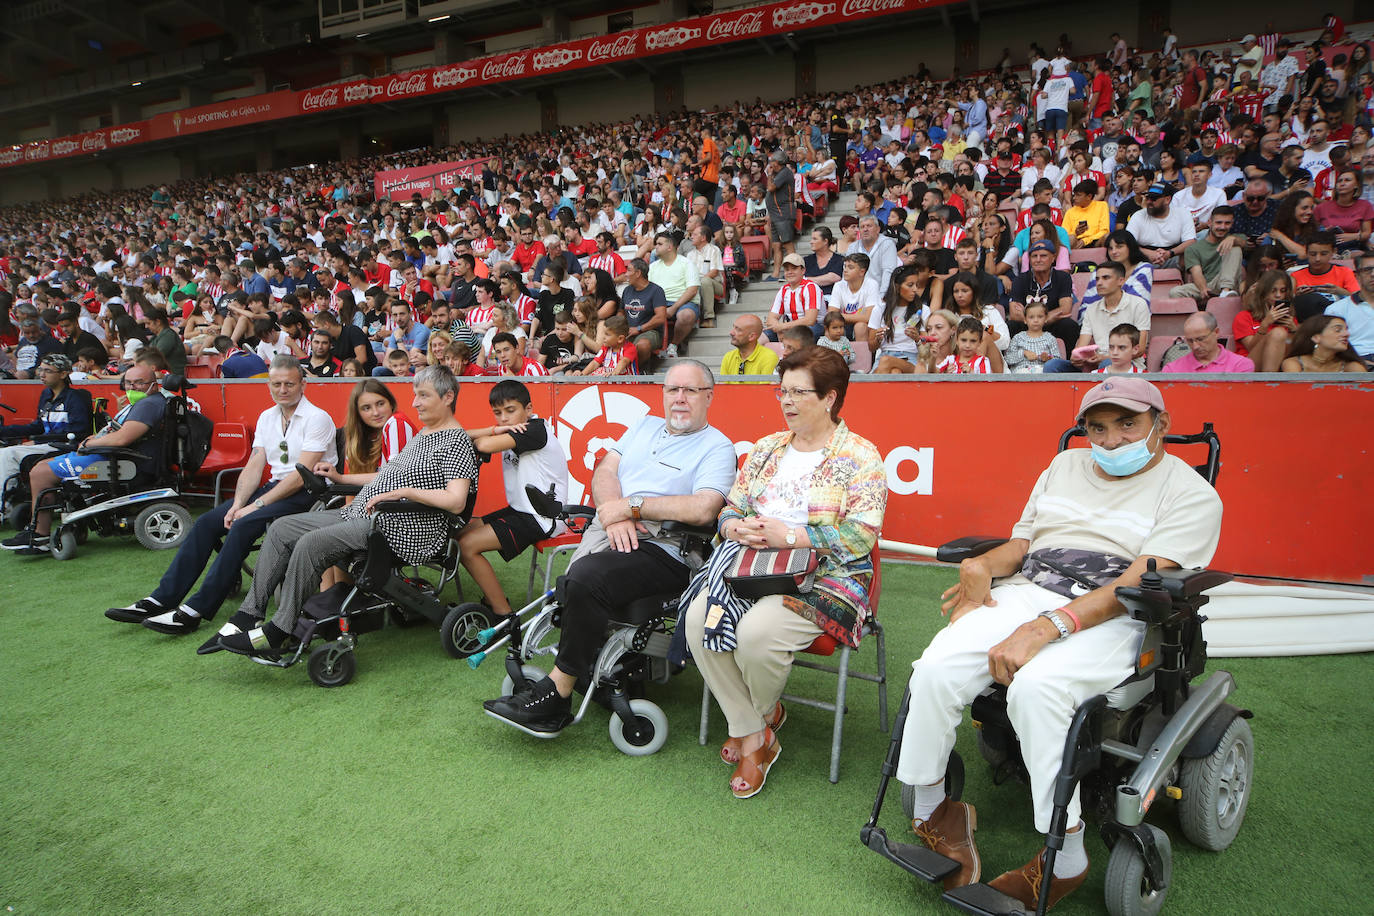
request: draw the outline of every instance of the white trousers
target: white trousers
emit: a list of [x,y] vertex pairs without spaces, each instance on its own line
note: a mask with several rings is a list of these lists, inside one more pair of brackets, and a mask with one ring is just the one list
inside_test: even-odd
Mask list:
[[0,448],[0,490],[3,490],[5,484],[13,477],[18,476],[23,458],[36,454],[57,454],[56,448],[49,444],[33,444],[31,445],[16,445]]
[[[910,680],[911,698],[897,773],[898,780],[911,785],[933,785],[943,779],[963,711],[992,680],[988,668],[987,651],[1043,611],[1064,606],[1066,599],[1034,584],[1000,585],[991,591],[997,606],[978,607],[939,632],[916,663]],[[1037,831],[1049,832],[1055,781],[1062,762],[1066,736],[1074,711],[1084,700],[1113,688],[1133,672],[1143,625],[1123,615],[1049,644],[1015,674],[1007,692],[1008,714],[1017,734],[1030,779]],[[1081,817],[1077,790],[1067,811],[1070,827]]]

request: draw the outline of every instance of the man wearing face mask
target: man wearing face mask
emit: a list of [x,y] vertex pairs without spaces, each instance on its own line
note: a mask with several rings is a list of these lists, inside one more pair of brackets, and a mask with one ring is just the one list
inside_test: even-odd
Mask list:
[[[964,707],[993,681],[1008,685],[1008,713],[1019,737],[1030,778],[1036,830],[1049,832],[1054,789],[1070,722],[1078,704],[1119,684],[1133,672],[1142,624],[1129,618],[1114,594],[1117,587],[1137,585],[1152,558],[1160,569],[1206,566],[1219,543],[1222,503],[1213,488],[1183,460],[1166,453],[1163,442],[1171,422],[1160,390],[1139,376],[1112,377],[1085,393],[1077,417],[1091,446],[1062,451],[1042,473],[1008,542],[960,565],[959,583],[944,592],[942,609],[951,619],[912,667],[911,700],[897,777],[915,789],[914,829],[920,841],[963,866],[946,880],[947,889],[980,881],[981,863],[973,835],[977,818],[972,805],[945,797],[944,774]],[[1089,872],[1077,791],[1068,808],[1069,833],[1055,861],[1050,907],[1081,885]],[[1043,873],[1043,849],[1026,864],[991,881],[993,887],[1033,909]]]

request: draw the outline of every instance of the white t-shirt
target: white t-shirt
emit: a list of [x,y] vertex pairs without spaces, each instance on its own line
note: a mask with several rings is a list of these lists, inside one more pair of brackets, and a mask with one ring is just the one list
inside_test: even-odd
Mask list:
[[868,306],[882,311],[883,301],[876,284],[872,279],[866,277],[857,291],[851,290],[849,284],[843,281],[835,284],[827,302],[828,309],[838,310],[844,314],[853,316]]
[[[1189,568],[1203,567],[1212,559],[1219,541],[1223,505],[1215,490],[1186,462],[1170,454],[1149,471],[1125,478],[1104,478],[1098,474],[1088,448],[1072,448],[1057,455],[1037,481],[1021,517],[1010,536],[1030,540],[1030,552],[1048,548],[1072,548],[1104,553],[1133,561],[1143,555],[1159,556]],[[1017,585],[1028,581],[1018,573],[1008,581]]]
[[288,354],[292,352],[288,342],[288,336],[283,332],[279,332],[277,341],[273,344],[261,339],[255,350],[256,354],[262,359],[264,363],[270,364],[274,355],[281,354]]
[[1186,187],[1175,194],[1172,199],[1171,210],[1183,210],[1189,213],[1191,218],[1195,224],[1204,223],[1209,220],[1213,209],[1226,203],[1226,197],[1221,188],[1208,186],[1201,198],[1195,198],[1192,187]]
[[567,462],[562,445],[553,433],[552,424],[543,418],[532,417],[527,425],[525,432],[511,432],[516,448],[502,452],[503,479],[508,505],[515,510],[536,516],[550,538],[567,530],[562,520],[545,518],[536,514],[525,490],[528,484],[547,494],[552,486],[554,498],[562,503],[567,501],[568,477]]
[[1066,76],[1050,78],[1046,86],[1048,96],[1046,106],[1047,111],[1060,110],[1067,111],[1069,99],[1073,86],[1072,80]]
[[[282,428],[282,412],[279,406],[273,406],[259,415],[255,430],[253,448],[263,448],[272,480],[279,481],[293,470],[302,452],[317,451],[322,453],[321,460],[335,465],[339,464],[335,444],[335,425],[328,413],[312,404],[303,395],[295,410],[284,434]],[[287,448],[284,457],[281,446],[284,441]]]
[[776,472],[765,486],[756,504],[756,511],[759,516],[779,519],[793,526],[806,526],[809,518],[809,491],[813,473],[825,457],[824,449],[802,452],[789,445],[780,460]]
[[1148,210],[1142,209],[1131,216],[1127,225],[1127,229],[1141,245],[1156,248],[1171,247],[1196,238],[1196,230],[1188,211],[1182,207],[1176,207],[1171,205],[1164,219],[1157,219],[1149,215]]
[[1301,167],[1309,172],[1314,178],[1323,171],[1331,167],[1330,153],[1333,148],[1339,144],[1332,142],[1328,142],[1324,150],[1318,151],[1310,148],[1304,151]]

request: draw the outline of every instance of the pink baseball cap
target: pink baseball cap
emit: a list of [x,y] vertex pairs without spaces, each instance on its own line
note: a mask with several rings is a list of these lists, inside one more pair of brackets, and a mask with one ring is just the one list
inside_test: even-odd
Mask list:
[[1124,375],[1110,378],[1093,387],[1083,397],[1075,420],[1080,423],[1088,410],[1099,405],[1118,405],[1137,414],[1153,408],[1162,412],[1166,409],[1162,395],[1157,387],[1144,379],[1134,375]]

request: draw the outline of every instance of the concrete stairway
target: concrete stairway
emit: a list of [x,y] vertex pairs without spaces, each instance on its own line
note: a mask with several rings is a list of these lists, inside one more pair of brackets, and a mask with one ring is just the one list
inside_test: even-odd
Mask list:
[[[739,300],[735,305],[716,305],[716,326],[712,328],[698,328],[687,342],[687,356],[705,363],[717,372],[724,354],[730,349],[729,332],[734,319],[742,314],[750,313],[764,317],[772,305],[780,284],[765,282],[755,279],[741,292]],[[838,223],[841,216],[853,213],[855,196],[853,190],[843,190],[831,204],[823,220],[815,224],[828,226],[837,239],[840,235]],[[812,225],[808,224],[797,239],[796,251],[804,257],[811,253],[810,232]],[[674,360],[661,360],[657,370],[665,373]],[[764,272],[771,272],[771,262]]]

